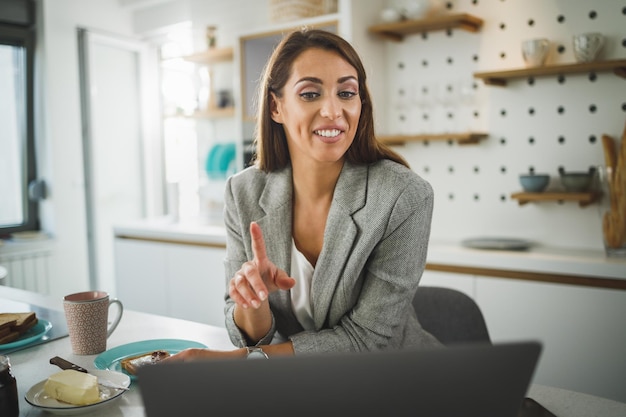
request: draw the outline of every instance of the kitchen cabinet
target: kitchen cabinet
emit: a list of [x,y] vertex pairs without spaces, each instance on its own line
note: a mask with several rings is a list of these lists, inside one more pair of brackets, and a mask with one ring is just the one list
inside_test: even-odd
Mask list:
[[116,238],[114,245],[117,296],[129,309],[195,321],[218,326],[224,326],[224,316],[225,272],[223,262],[226,255],[226,248],[184,243],[154,241],[128,238]]
[[626,349],[626,334],[622,330],[622,318],[626,316],[626,291],[606,288],[593,288],[576,285],[431,271],[426,270],[420,284],[453,288],[463,292],[475,299],[484,315],[492,341],[497,343],[524,340],[539,340],[544,348],[532,382],[584,392],[624,402],[626,398],[626,392],[623,388],[626,384],[626,363],[622,357]]

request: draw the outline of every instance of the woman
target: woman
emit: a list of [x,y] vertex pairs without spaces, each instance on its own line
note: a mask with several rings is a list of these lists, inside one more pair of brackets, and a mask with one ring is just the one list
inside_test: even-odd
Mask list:
[[355,50],[339,36],[320,30],[304,30],[291,33],[277,46],[266,67],[260,90],[255,165],[228,179],[225,194],[225,223],[227,231],[227,258],[225,262],[228,288],[225,311],[227,328],[232,342],[241,348],[231,352],[186,351],[182,359],[200,356],[266,356],[347,351],[365,351],[438,345],[436,339],[422,329],[415,315],[411,302],[424,268],[432,214],[433,194],[430,185],[410,170],[404,159],[375,139],[372,104],[367,88],[364,68]]

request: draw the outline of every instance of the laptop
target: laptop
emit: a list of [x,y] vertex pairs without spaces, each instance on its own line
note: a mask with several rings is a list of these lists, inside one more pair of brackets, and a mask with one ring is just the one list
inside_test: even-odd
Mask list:
[[540,343],[531,341],[488,345],[467,345],[425,350],[314,355],[251,360],[223,360],[181,363],[167,363],[140,368],[137,381],[143,400],[147,417],[196,416],[271,416],[280,417],[337,416],[382,417],[393,416],[450,417],[517,417],[535,369],[541,350]]

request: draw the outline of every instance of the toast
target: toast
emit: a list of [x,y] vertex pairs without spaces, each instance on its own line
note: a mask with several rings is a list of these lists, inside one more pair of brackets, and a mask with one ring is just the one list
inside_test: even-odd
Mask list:
[[38,320],[35,312],[26,312],[22,313],[0,313],[0,345],[12,342],[17,339],[38,323]]
[[139,355],[125,358],[120,361],[122,369],[123,369],[128,373],[135,376],[137,372],[140,367],[148,365],[153,365],[170,356],[171,356],[169,352],[161,350],[154,351]]
[[[38,321],[37,317],[35,312],[25,312],[21,313],[0,313],[0,323],[6,325],[6,323],[13,323],[8,327],[12,327],[13,330],[22,333],[34,326]],[[0,329],[2,326],[0,324]]]

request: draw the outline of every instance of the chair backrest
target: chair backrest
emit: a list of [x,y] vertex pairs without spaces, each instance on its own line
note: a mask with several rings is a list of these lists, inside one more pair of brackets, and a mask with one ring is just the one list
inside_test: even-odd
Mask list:
[[485,343],[492,344],[484,317],[479,307],[473,299],[462,292],[449,288],[426,286],[419,286],[413,301],[413,305],[419,321],[424,329],[429,332],[445,345],[472,343]]

